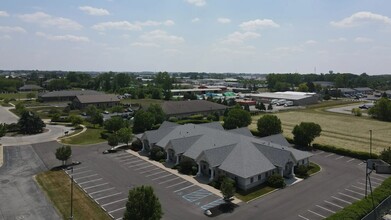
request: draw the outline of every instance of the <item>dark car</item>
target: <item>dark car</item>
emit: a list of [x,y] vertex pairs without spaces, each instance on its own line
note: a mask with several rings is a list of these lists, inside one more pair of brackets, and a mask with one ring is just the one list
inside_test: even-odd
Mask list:
[[116,153],[117,151],[118,150],[112,148],[104,151],[103,150],[103,154],[105,154]]

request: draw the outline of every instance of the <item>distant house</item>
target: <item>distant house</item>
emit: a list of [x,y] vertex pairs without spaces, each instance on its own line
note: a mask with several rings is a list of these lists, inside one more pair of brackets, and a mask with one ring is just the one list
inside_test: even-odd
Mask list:
[[98,108],[109,108],[120,104],[120,100],[116,95],[104,94],[100,94],[98,95],[82,95],[76,96],[72,103],[74,107],[79,109],[83,109],[90,105],[94,105]]
[[330,81],[314,81],[313,84],[318,85],[319,85],[323,88],[329,88],[334,87],[335,83]]
[[18,90],[22,92],[37,91],[42,91],[45,89],[37,85],[25,85],[21,87]]
[[208,101],[202,100],[191,100],[189,101],[167,101],[162,104],[162,108],[165,114],[169,117],[178,117],[180,118],[198,114],[201,114],[207,116],[207,115],[216,112],[218,112],[221,116],[228,107],[227,106]]
[[355,89],[358,93],[365,94],[373,94],[374,90],[368,87],[360,87],[358,88],[354,88],[354,91]]
[[349,95],[350,96],[356,95],[358,93],[355,89],[347,88],[338,88],[338,89],[342,95],[343,96]]
[[203,124],[190,124],[180,125],[169,122],[164,122],[158,130],[148,131],[138,136],[143,145],[143,151],[149,152],[153,148],[159,147],[163,149],[167,152],[167,162],[171,162],[177,164],[184,160],[192,160],[198,165],[198,176],[203,176],[208,177],[210,181],[217,179],[220,176],[226,176],[235,180],[237,187],[244,190],[248,190],[260,185],[266,181],[269,176],[275,173],[287,178],[294,177],[294,168],[300,165],[308,165],[312,154],[292,148],[285,138],[280,134],[262,138],[254,137],[247,128],[242,128],[231,130],[224,130],[220,123],[216,122]]
[[91,90],[63,90],[59,91],[55,91],[44,93],[39,94],[37,99],[43,102],[50,102],[54,101],[59,102],[69,101],[69,102],[73,101],[76,97],[76,96],[87,95],[95,95],[104,94],[102,93],[97,91]]

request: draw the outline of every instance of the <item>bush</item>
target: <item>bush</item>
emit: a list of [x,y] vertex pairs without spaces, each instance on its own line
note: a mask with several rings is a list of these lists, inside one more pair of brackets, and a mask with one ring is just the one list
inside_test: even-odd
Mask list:
[[216,179],[209,183],[209,185],[215,188],[220,190],[221,186],[222,183],[225,178],[229,178],[223,175],[222,175],[220,176]]
[[102,131],[100,134],[101,138],[104,139],[108,139],[108,137],[112,134],[106,131]]
[[321,150],[328,152],[335,153],[340,155],[347,156],[363,160],[372,159],[376,159],[380,157],[372,152],[372,156],[367,152],[363,152],[348,150],[350,149],[339,148],[332,146],[316,144],[313,144],[313,148]]
[[286,185],[283,177],[278,174],[272,174],[274,175],[269,176],[266,182],[268,186],[276,188],[284,188]]
[[138,139],[137,139],[131,143],[131,150],[136,151],[140,151],[142,148],[142,142]]
[[187,118],[189,118],[190,119],[197,120],[201,120],[205,117],[203,115],[199,114],[195,115],[193,115]]
[[304,165],[298,165],[300,166],[296,166],[294,169],[294,171],[295,175],[301,178],[307,178],[309,176],[308,173],[309,167]]
[[353,108],[351,111],[353,115],[358,116],[358,117],[362,116],[362,114],[361,109],[357,108]]
[[173,122],[177,122],[178,120],[178,118],[174,117],[169,117],[168,121]]
[[194,172],[193,167],[195,167],[196,168],[195,173],[196,174],[198,170],[198,168],[197,164],[193,161],[189,159],[183,159],[179,164],[178,169],[180,173],[188,175],[192,174],[193,176]]
[[391,148],[389,147],[388,149],[384,149],[381,153],[380,155],[380,159],[381,159],[389,164],[391,164]]
[[166,153],[162,148],[158,147],[152,147],[151,151],[150,152],[150,159],[157,161],[160,161],[162,159],[166,159]]
[[7,133],[8,132],[19,132],[20,128],[17,123],[12,123],[10,124],[6,124]]
[[186,120],[183,120],[177,121],[178,124],[182,124],[181,125],[190,123],[197,124],[209,123],[211,121],[207,120],[203,119],[204,120],[197,120],[190,119]]
[[323,98],[325,100],[330,100],[331,98],[332,97],[328,94],[325,94]]

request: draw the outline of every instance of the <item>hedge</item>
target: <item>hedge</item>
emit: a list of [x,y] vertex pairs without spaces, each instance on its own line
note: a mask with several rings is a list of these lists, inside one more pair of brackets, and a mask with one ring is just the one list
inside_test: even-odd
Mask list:
[[[369,193],[368,197],[356,202],[351,205],[346,207],[340,211],[333,215],[325,219],[331,220],[348,219],[361,219],[373,210],[372,197]],[[373,191],[373,195],[374,205],[376,206],[389,196],[391,195],[391,178],[388,178],[377,188]]]
[[372,153],[372,155],[369,155],[371,154],[367,152],[353,151],[348,149],[333,147],[335,146],[324,145],[316,144],[312,144],[313,148],[321,150],[328,152],[330,152],[345,156],[347,156],[363,160],[372,159],[376,159],[380,157],[376,154]]
[[190,123],[197,124],[209,123],[211,121],[207,120],[203,119],[204,120],[197,120],[189,119],[187,120],[181,120],[177,122],[177,123],[182,125]]

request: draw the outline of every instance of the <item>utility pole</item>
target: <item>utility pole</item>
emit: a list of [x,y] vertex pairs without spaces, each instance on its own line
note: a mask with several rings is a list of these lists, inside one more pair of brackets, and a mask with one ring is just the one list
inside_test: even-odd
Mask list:
[[368,130],[370,131],[370,158],[372,158],[372,130]]

